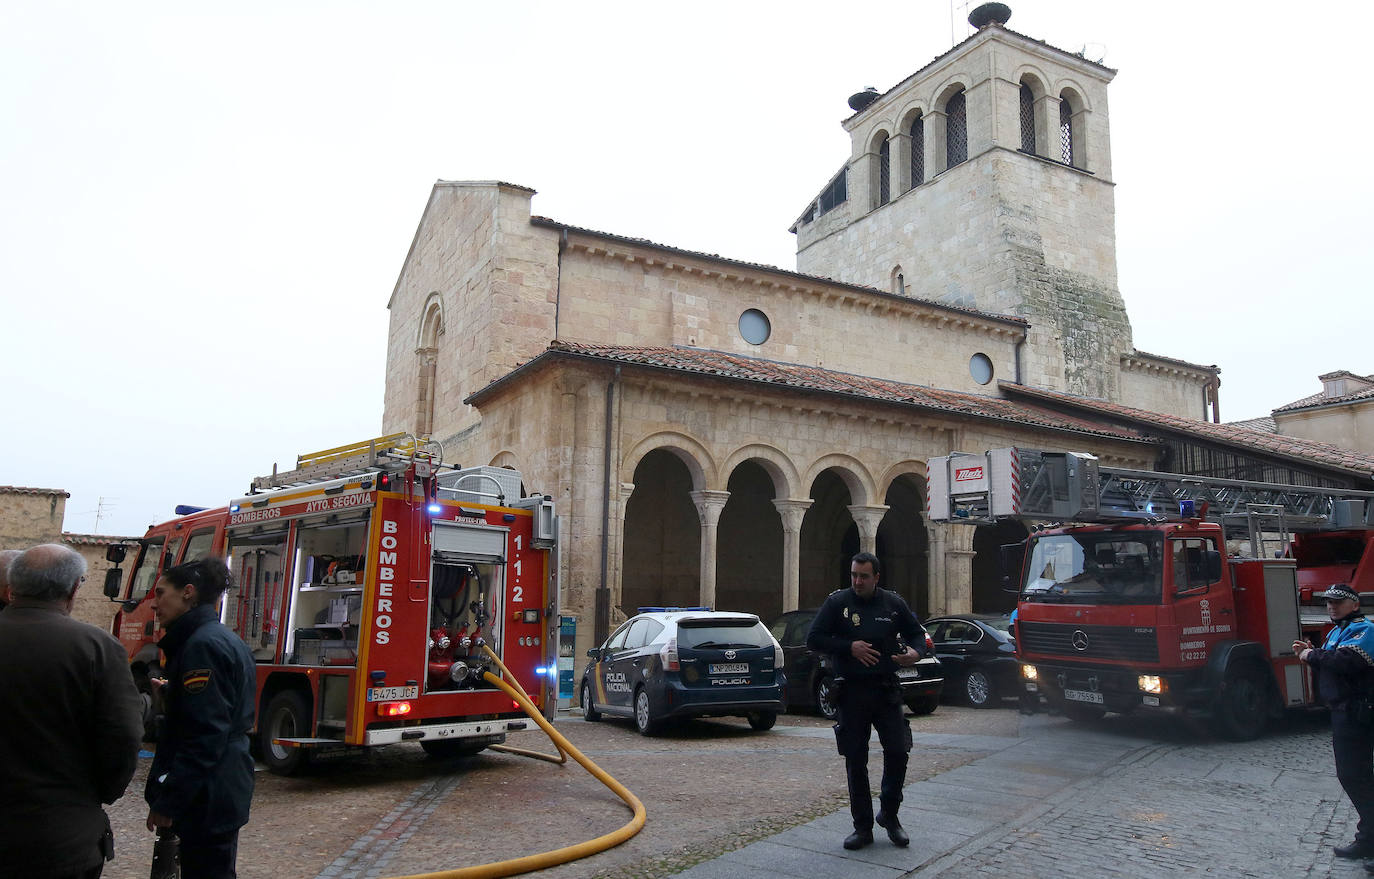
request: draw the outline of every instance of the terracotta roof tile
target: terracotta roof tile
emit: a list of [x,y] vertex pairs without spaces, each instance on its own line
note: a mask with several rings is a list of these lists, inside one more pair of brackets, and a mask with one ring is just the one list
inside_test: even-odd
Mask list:
[[59,489],[39,488],[12,486],[0,486],[0,494],[39,495],[57,495],[65,498],[69,498],[70,494],[64,490]]
[[1044,400],[1111,416],[1151,427],[1190,435],[1205,440],[1239,447],[1259,453],[1266,453],[1295,460],[1308,465],[1318,465],[1358,474],[1366,478],[1374,476],[1374,455],[1313,440],[1270,433],[1241,426],[1235,423],[1221,424],[1142,410],[1102,400],[1075,396],[1006,382],[999,384],[1003,392],[1018,397]]
[[136,537],[90,534],[79,534],[67,532],[63,532],[62,537],[63,542],[72,545],[87,545],[98,546],[137,541]]
[[[951,391],[792,363],[784,363],[699,348],[607,346],[554,341],[538,360],[553,356],[572,356],[770,385],[914,407],[965,416],[1125,440],[1151,442],[1141,432],[1061,412],[1027,402]],[[470,403],[534,364],[533,360],[466,399]]]
[[1275,413],[1293,411],[1306,408],[1313,408],[1331,405],[1339,405],[1369,399],[1374,399],[1374,386],[1340,396],[1329,397],[1323,392],[1319,392],[1275,409]]

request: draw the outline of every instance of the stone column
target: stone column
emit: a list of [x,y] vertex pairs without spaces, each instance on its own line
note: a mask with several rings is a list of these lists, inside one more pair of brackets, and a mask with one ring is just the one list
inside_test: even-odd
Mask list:
[[912,142],[909,133],[901,132],[892,135],[889,140],[890,148],[889,152],[891,165],[890,172],[892,187],[890,197],[893,201],[900,195],[912,188],[911,161]]
[[876,537],[878,528],[889,507],[884,505],[865,506],[861,505],[851,505],[847,507],[858,529],[860,537],[860,550],[871,553],[876,553]]
[[812,505],[813,501],[809,499],[774,499],[772,503],[778,511],[782,522],[783,557],[782,608],[784,612],[798,609],[799,605],[800,531],[806,510]]
[[714,608],[716,595],[717,537],[718,521],[730,494],[728,491],[703,490],[690,492],[690,496],[697,509],[701,526],[700,539],[700,606]]
[[946,170],[946,146],[947,116],[941,107],[927,112],[924,117],[925,163],[925,179],[930,180]]
[[611,604],[618,607],[623,603],[623,589],[625,518],[626,509],[635,487],[634,483],[624,482],[619,484],[619,494],[611,505],[612,529],[608,565],[609,569],[608,574]]
[[972,525],[940,525],[938,529],[945,532],[943,552],[945,613],[972,613],[971,591],[972,559],[976,555],[972,547],[976,528]]

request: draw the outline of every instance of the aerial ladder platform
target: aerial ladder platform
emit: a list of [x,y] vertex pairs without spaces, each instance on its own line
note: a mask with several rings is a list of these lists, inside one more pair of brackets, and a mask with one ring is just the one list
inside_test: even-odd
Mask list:
[[1198,517],[1218,522],[1230,536],[1248,535],[1256,551],[1275,532],[1374,528],[1374,491],[1268,483],[1101,466],[1094,454],[1008,447],[979,454],[955,453],[930,459],[928,470],[928,517],[933,521],[988,525],[1007,518],[1045,522],[1162,522]]

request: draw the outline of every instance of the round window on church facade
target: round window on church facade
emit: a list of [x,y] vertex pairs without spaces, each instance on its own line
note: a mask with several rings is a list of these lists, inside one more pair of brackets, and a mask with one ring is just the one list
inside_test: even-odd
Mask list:
[[971,357],[969,367],[971,375],[976,382],[981,385],[987,385],[992,379],[994,374],[993,365],[989,357],[982,353],[976,353]]
[[762,311],[755,309],[749,309],[742,313],[739,320],[739,330],[743,339],[751,345],[762,345],[769,337],[771,333],[771,325],[769,319]]

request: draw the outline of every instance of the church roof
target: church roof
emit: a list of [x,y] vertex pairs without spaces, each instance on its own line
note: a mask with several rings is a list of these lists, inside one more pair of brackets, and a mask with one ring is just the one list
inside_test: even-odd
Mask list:
[[[1289,412],[1309,408],[1316,408],[1331,405],[1342,405],[1363,400],[1374,399],[1374,387],[1366,387],[1347,394],[1336,396],[1328,396],[1324,391],[1313,394],[1275,409],[1274,413]],[[1348,377],[1363,381],[1374,381],[1374,376],[1361,376],[1343,370],[1321,376],[1322,379],[1330,379]]]
[[588,359],[777,387],[783,389],[838,396],[1040,428],[1109,438],[1123,441],[1154,442],[1135,430],[1103,423],[1023,401],[964,393],[791,363],[786,363],[705,349],[685,347],[643,347],[594,345],[554,340],[544,353],[468,397],[463,403],[475,405],[493,391],[544,361],[562,357]]
[[1311,466],[1315,465],[1358,475],[1367,479],[1374,475],[1374,455],[1314,440],[1284,435],[1243,427],[1236,423],[1220,424],[1138,409],[1099,399],[1082,397],[1000,381],[999,386],[1003,392],[1014,397],[1038,400],[1096,414],[1100,417],[1141,427],[1146,431],[1155,430],[1187,435],[1204,441],[1231,446],[1254,453],[1262,453]]
[[937,310],[966,315],[1023,328],[1029,327],[1029,322],[1022,318],[978,310],[914,297],[897,295],[880,289],[792,271],[769,265],[738,260],[702,252],[688,250],[655,242],[648,239],[630,237],[566,224],[549,218],[535,215],[531,217],[531,224],[570,232],[691,257],[720,264],[742,267],[816,284],[862,292],[908,303],[914,303]]

